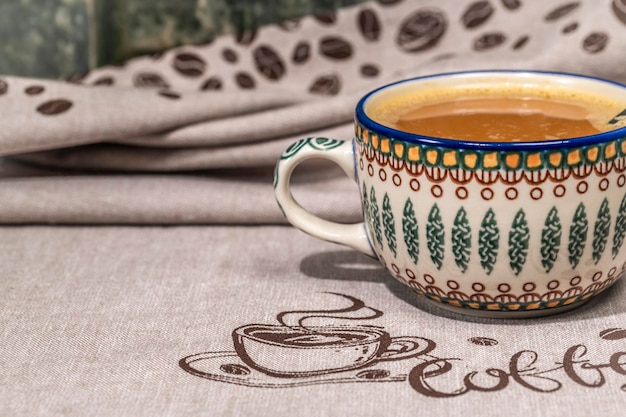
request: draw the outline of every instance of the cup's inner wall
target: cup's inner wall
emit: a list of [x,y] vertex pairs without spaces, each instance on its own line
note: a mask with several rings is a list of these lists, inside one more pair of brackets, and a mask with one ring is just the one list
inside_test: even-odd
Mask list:
[[493,97],[520,97],[554,101],[570,107],[582,105],[588,114],[584,116],[600,132],[607,132],[626,126],[626,117],[617,118],[617,123],[615,117],[626,110],[626,88],[617,84],[591,78],[561,74],[517,72],[491,73],[482,73],[464,73],[430,77],[405,81],[380,89],[366,98],[363,107],[366,117],[388,128],[397,129],[395,123],[408,110],[429,104],[463,100],[470,98]]

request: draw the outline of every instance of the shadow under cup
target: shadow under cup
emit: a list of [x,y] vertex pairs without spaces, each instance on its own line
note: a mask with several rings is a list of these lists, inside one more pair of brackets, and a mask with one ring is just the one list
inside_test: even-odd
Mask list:
[[[517,71],[487,71],[446,74],[409,80],[383,87],[368,94],[356,105],[355,136],[351,142],[324,138],[305,138],[286,150],[277,166],[275,187],[277,200],[288,220],[295,226],[316,237],[349,246],[380,260],[394,277],[441,307],[465,314],[493,317],[534,317],[560,312],[576,307],[608,288],[626,272],[626,258],[623,245],[626,234],[626,102],[626,87],[609,81],[571,74]],[[580,97],[610,115],[598,123],[601,133],[566,139],[527,141],[460,140],[431,137],[399,130],[374,120],[373,116],[398,104],[431,100],[432,93],[457,95],[460,90],[524,91],[529,88],[545,97]],[[364,223],[352,225],[337,224],[313,216],[295,202],[289,192],[289,177],[296,165],[308,158],[322,158],[334,161],[358,183],[364,215]]]

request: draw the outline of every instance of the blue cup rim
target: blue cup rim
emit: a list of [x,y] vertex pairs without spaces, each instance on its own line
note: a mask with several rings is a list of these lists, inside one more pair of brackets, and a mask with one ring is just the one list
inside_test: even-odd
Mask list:
[[546,140],[527,142],[485,142],[442,138],[416,134],[402,131],[384,125],[371,119],[365,112],[365,106],[370,98],[383,91],[396,86],[431,79],[462,75],[519,74],[558,76],[588,80],[606,84],[623,89],[626,98],[626,85],[598,77],[572,73],[553,71],[527,70],[481,70],[463,71],[442,73],[405,79],[382,86],[368,93],[358,101],[355,111],[355,118],[362,126],[383,136],[410,143],[439,147],[479,150],[491,150],[516,151],[579,147],[594,145],[620,139],[626,138],[626,126],[597,134],[573,138],[552,140]]

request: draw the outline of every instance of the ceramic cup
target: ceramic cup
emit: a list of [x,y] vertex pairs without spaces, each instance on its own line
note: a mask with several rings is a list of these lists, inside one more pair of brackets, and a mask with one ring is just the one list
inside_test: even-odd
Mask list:
[[319,327],[293,328],[284,326],[257,324],[251,324],[235,329],[232,334],[235,349],[240,358],[249,366],[267,374],[280,377],[304,377],[328,374],[362,368],[377,362],[402,360],[423,354],[433,349],[432,341],[416,337],[392,337],[380,328],[362,326],[356,327]]
[[[299,140],[286,150],[277,164],[274,184],[277,201],[289,222],[310,235],[348,246],[378,259],[395,278],[441,307],[472,315],[494,317],[532,317],[561,312],[578,306],[613,285],[626,271],[624,240],[626,233],[626,129],[622,127],[604,133],[571,139],[530,142],[481,142],[429,137],[403,132],[377,123],[368,115],[367,104],[383,95],[409,90],[418,96],[423,85],[451,88],[479,83],[490,85],[534,83],[542,88],[562,88],[626,101],[626,87],[609,81],[571,74],[517,71],[486,71],[445,74],[408,80],[386,86],[367,94],[358,103],[355,114],[355,134],[352,141],[315,137]],[[310,214],[294,200],[289,188],[290,175],[298,164],[310,158],[322,158],[336,162],[358,184],[365,222],[355,224],[338,224]],[[626,115],[625,111],[610,120],[617,126]]]

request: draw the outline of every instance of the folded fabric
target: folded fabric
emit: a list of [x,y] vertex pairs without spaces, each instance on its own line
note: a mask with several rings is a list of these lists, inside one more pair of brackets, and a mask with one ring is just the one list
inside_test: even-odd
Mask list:
[[[2,191],[18,190],[31,196],[19,204],[21,215],[15,216],[16,202],[0,204],[0,222],[104,222],[175,223],[190,218],[200,221],[226,221],[202,212],[203,195],[213,192],[222,212],[233,214],[228,221],[277,221],[264,204],[255,205],[258,215],[235,217],[245,191],[234,186],[222,189],[224,169],[270,168],[289,144],[303,136],[327,136],[350,140],[354,105],[364,93],[381,85],[409,77],[448,71],[494,68],[540,69],[589,74],[626,83],[626,68],[621,63],[626,45],[626,16],[622,1],[536,2],[502,1],[380,1],[340,9],[335,13],[264,27],[243,36],[224,36],[207,45],[178,47],[157,56],[135,58],[122,66],[95,69],[77,83],[15,77],[0,77],[0,157],[64,171],[64,176],[41,174],[35,180],[3,179]],[[26,209],[47,200],[53,189],[57,199],[72,207],[72,217]],[[136,199],[135,189],[147,181],[153,185],[155,204],[136,203],[135,210],[127,202]],[[94,193],[116,201],[117,215],[99,210],[100,199],[90,200]],[[343,187],[335,191],[331,183],[327,192],[313,199],[343,203]],[[175,185],[180,191],[177,207],[183,207],[187,215],[180,217],[171,206],[169,188]],[[207,193],[198,192],[197,175],[185,179],[179,173],[201,170]],[[271,175],[262,185],[271,200]],[[16,167],[4,162],[4,179]],[[251,184],[245,175],[238,178],[246,187]],[[159,216],[153,215],[155,206],[161,207]],[[9,201],[15,198],[13,192],[4,195]],[[59,184],[69,179],[73,186]]]

